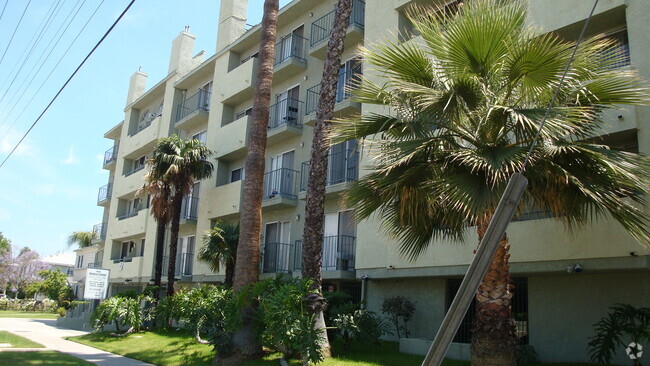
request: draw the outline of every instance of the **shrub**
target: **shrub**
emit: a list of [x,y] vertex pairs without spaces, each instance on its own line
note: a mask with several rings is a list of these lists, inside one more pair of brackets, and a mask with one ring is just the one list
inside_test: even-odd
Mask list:
[[[622,348],[633,342],[637,344],[650,341],[650,308],[636,308],[627,304],[616,304],[610,307],[610,311],[607,315],[594,325],[596,335],[590,338],[590,342],[588,343],[589,353],[592,360],[601,363],[609,363],[616,352],[616,347],[619,346]],[[634,365],[640,365],[640,363],[634,362]]]
[[66,315],[66,309],[64,307],[60,307],[56,309],[56,313],[60,316],[58,317],[65,317]]
[[364,344],[378,344],[381,336],[385,334],[391,334],[390,325],[374,313],[366,310],[356,310],[352,312],[339,314],[333,323],[338,329],[338,334],[342,337],[343,349],[348,350],[353,340]]
[[385,298],[382,304],[382,313],[387,314],[396,331],[397,337],[401,338],[402,333],[407,338],[409,337],[408,322],[412,317],[415,310],[415,303],[406,297],[402,296],[394,296]]
[[309,288],[312,281],[305,279],[287,279],[279,276],[274,279],[258,282],[253,289],[253,294],[258,299],[263,328],[261,335],[262,344],[283,354],[283,358],[299,355],[303,358],[303,363],[310,362],[316,363],[322,361],[323,357],[321,350],[319,335],[320,330],[315,329],[315,315],[308,311],[306,298],[312,292]]
[[91,322],[96,332],[102,329],[109,323],[114,323],[117,330],[119,333],[121,325],[129,327],[123,335],[126,335],[132,332],[140,330],[144,321],[149,320],[150,316],[149,311],[145,311],[142,306],[142,301],[150,301],[147,297],[142,296],[135,299],[129,297],[113,296],[103,302],[96,308],[91,317]]

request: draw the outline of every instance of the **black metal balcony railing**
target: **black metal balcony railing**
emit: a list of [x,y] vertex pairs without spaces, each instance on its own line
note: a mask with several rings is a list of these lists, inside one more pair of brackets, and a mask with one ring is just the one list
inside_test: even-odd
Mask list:
[[[103,262],[92,262],[87,264],[87,268],[101,268],[103,264],[101,263]],[[119,261],[118,262],[119,264]]]
[[275,51],[275,61],[274,66],[282,63],[292,58],[302,61],[306,61],[306,43],[307,39],[301,36],[295,34],[291,34],[281,39],[281,41],[276,44]]
[[265,243],[262,249],[262,273],[290,273],[291,270],[290,265],[290,257],[293,245],[284,243]]
[[265,200],[277,197],[281,197],[295,199],[297,198],[297,181],[299,173],[298,171],[286,168],[282,168],[280,169],[274,170],[265,174],[264,181],[264,192],[263,199]]
[[[335,11],[334,10],[313,22],[311,26],[311,35],[310,46],[312,47],[324,41],[329,38],[333,25]],[[354,0],[352,11],[350,18],[350,26],[357,26],[361,28],[365,27],[365,0]]]
[[136,165],[132,170],[124,174],[125,177],[127,177],[140,171],[144,169],[145,167],[145,165]]
[[[174,276],[180,276],[187,277],[192,276],[193,272],[193,263],[194,253],[178,253],[176,257]],[[165,255],[163,258],[163,274],[166,274],[169,266],[169,256]]]
[[629,43],[627,32],[626,29],[604,37],[604,38],[613,42],[614,44],[610,47],[601,51],[601,58],[603,62],[609,63],[608,68],[613,69],[631,65]]
[[181,210],[181,219],[186,220],[197,220],[198,216],[198,209],[199,197],[184,197]]
[[130,209],[127,210],[124,214],[120,215],[117,216],[118,220],[122,220],[133,217],[138,215],[139,211],[140,211],[144,208],[143,207],[141,204],[140,206]]
[[269,121],[268,128],[270,130],[286,125],[295,127],[302,128],[302,116],[303,102],[296,99],[288,98],[278,102],[270,107]]
[[117,144],[116,144],[105,152],[103,164],[105,166],[112,162],[114,162],[117,160],[118,146]]
[[94,238],[103,240],[106,238],[107,224],[106,222],[105,222],[94,225],[93,228],[92,232]]
[[184,100],[184,101],[177,106],[176,119],[176,123],[190,114],[196,111],[201,110],[209,112],[210,108],[210,104],[211,92],[200,89],[198,92]]
[[[337,91],[335,101],[335,103],[339,103],[350,98],[350,90],[354,85],[358,79],[358,76],[361,75],[361,72],[351,69],[344,72],[340,72],[337,87]],[[319,98],[321,85],[320,83],[308,89],[307,88],[305,114],[308,115],[315,112],[316,110]]]
[[[330,152],[329,156],[327,177],[326,184],[328,186],[341,183],[354,181],[358,180],[359,172],[359,154],[357,150],[348,150],[350,149],[334,153]],[[301,173],[300,191],[306,191],[308,182],[310,169],[310,161],[302,162]]]
[[[355,271],[355,265],[356,237],[352,236],[340,235],[338,236],[327,236],[323,237],[323,248],[322,271]],[[302,265],[302,252],[303,240],[297,240],[294,261],[294,269],[299,270]]]
[[99,203],[104,202],[108,200],[110,200],[112,192],[112,186],[110,183],[99,188],[98,197],[97,203],[98,202]]
[[133,258],[140,257],[138,256],[133,256],[131,257],[127,257],[114,259],[112,260],[114,264],[121,263],[128,263],[133,261]]

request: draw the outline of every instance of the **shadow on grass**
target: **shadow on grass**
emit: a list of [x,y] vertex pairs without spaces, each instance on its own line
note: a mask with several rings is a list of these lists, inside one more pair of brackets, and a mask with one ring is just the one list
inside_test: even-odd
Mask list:
[[1,359],[0,364],[7,365],[41,365],[46,366],[50,365],[63,366],[80,366],[93,365],[85,361],[69,355],[54,351],[21,352],[2,351],[0,359]]

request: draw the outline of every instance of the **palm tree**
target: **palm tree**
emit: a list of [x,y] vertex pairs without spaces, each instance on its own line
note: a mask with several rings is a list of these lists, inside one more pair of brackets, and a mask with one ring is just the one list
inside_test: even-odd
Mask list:
[[[145,183],[135,195],[140,195],[146,192],[150,193],[150,211],[157,224],[156,233],[154,275],[154,293],[153,291],[154,302],[157,303],[160,298],[160,290],[162,283],[162,272],[163,262],[164,244],[166,228],[171,219],[170,208],[171,187],[165,182],[157,179],[151,170],[145,176]],[[149,163],[150,169],[155,162],[150,159]]]
[[68,247],[76,244],[80,249],[92,246],[92,241],[98,238],[98,234],[94,231],[86,232],[80,231],[78,232],[74,232],[68,237],[67,241]]
[[207,159],[212,153],[200,140],[184,140],[175,135],[161,139],[155,147],[153,158],[149,160],[150,166],[148,180],[164,182],[170,187],[171,196],[169,196],[169,212],[171,224],[170,231],[169,258],[167,296],[171,296],[174,292],[175,268],[180,220],[183,199],[191,190],[195,182],[212,176],[213,166]]
[[[538,127],[575,45],[552,34],[540,34],[526,25],[526,10],[520,1],[479,0],[468,2],[454,15],[435,9],[417,7],[409,11],[409,18],[422,36],[423,47],[412,42],[384,41],[361,51],[365,59],[378,71],[374,78],[364,78],[355,92],[356,101],[377,106],[377,112],[355,117],[334,125],[337,135],[332,141],[373,138],[366,146],[374,166],[346,195],[347,204],[356,208],[358,219],[367,218],[374,213],[383,218],[382,229],[399,243],[400,252],[413,259],[422,254],[434,239],[461,240],[472,225],[481,239],[510,176],[522,166],[534,136],[540,131],[540,142],[532,151],[526,173],[529,184],[519,207],[547,210],[554,219],[564,222],[568,228],[579,228],[609,216],[616,220],[636,239],[645,243],[650,242],[649,219],[638,206],[644,204],[650,173],[650,159],[634,153],[616,150],[595,142],[603,126],[602,111],[622,105],[648,104],[650,94],[634,70],[613,69],[624,57],[611,40],[593,38],[581,44],[543,130]],[[510,309],[513,290],[510,285],[508,239],[505,234],[476,296],[476,315],[471,350],[473,365],[511,365],[514,361],[515,334]]]
[[238,241],[239,241],[239,223],[234,224],[217,222],[211,230],[207,232],[203,239],[204,245],[199,251],[197,259],[207,263],[210,269],[214,272],[219,272],[222,265],[225,266],[225,276],[224,285],[229,288],[232,287]]
[[[248,138],[249,143],[247,156],[245,164],[246,178],[243,185],[240,223],[241,233],[237,250],[233,287],[236,292],[242,291],[245,287],[258,281],[259,273],[261,234],[261,207],[263,191],[263,180],[265,165],[265,156],[271,93],[276,36],[277,30],[278,0],[265,0],[263,16],[261,26],[261,37],[259,55],[259,67],[253,99],[253,106]],[[244,326],[234,334],[233,343],[234,352],[229,358],[236,361],[259,357],[262,353],[262,349],[257,338],[253,324],[255,313],[253,308],[247,307],[242,312]]]
[[326,326],[323,313],[322,280],[321,272],[323,252],[322,248],[324,219],[324,205],[327,175],[329,144],[329,136],[336,98],[338,78],[342,54],[344,49],[344,41],[348,27],[352,6],[352,0],[338,0],[325,61],[319,97],[316,112],[316,118],[312,143],[309,175],[306,194],[305,223],[303,237],[302,272],[303,278],[311,278],[313,282],[311,288],[317,296],[310,297],[311,307],[316,316],[316,328],[321,330],[321,345],[325,355],[329,356],[329,343],[327,334],[324,330]]

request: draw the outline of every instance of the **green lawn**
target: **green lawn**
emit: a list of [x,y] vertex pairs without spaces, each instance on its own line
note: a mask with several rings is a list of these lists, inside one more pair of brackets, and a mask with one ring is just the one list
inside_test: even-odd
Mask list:
[[35,365],[46,366],[50,365],[55,366],[82,366],[93,365],[93,364],[69,355],[55,351],[16,352],[8,351],[2,351],[0,354],[1,363],[5,365]]
[[58,314],[52,313],[36,312],[16,311],[8,310],[0,311],[0,318],[25,318],[48,319],[55,319],[59,317]]
[[44,348],[44,346],[38,343],[30,341],[30,340],[20,336],[12,334],[12,333],[4,331],[0,331],[0,343],[7,343],[11,344],[11,348]]

